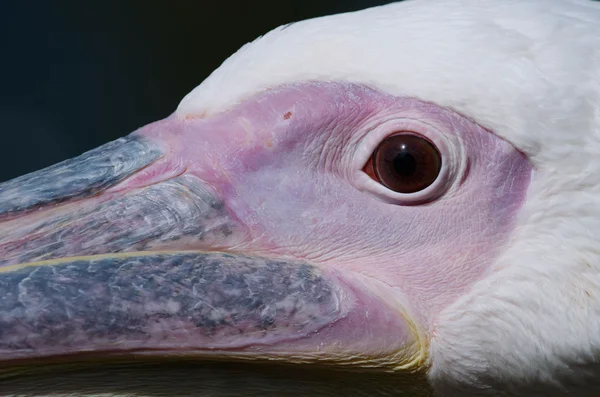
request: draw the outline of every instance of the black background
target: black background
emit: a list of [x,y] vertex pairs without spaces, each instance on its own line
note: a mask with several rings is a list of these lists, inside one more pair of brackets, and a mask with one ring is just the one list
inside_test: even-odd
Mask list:
[[182,97],[197,85],[243,44],[280,25],[301,19],[359,9],[391,2],[378,0],[287,1],[119,0],[86,0],[56,1],[0,0],[0,182],[79,154],[98,145],[126,134],[145,124],[165,117],[174,111]]

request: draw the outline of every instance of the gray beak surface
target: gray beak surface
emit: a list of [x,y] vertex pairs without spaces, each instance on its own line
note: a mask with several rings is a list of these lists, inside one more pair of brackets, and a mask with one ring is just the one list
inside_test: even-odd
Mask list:
[[[60,395],[85,395],[107,390],[116,396],[153,386],[142,395],[236,395],[259,392],[266,395],[322,395],[328,395],[360,384],[373,390],[394,388],[411,376],[411,383],[421,389],[423,377],[412,374],[399,374],[417,343],[410,340],[411,330],[401,315],[356,281],[336,271],[300,261],[253,257],[225,249],[244,239],[243,227],[237,224],[219,195],[196,176],[182,173],[164,177],[151,170],[165,158],[167,150],[155,141],[133,134],[55,166],[0,184],[0,395],[34,395],[45,388],[53,388],[49,367],[65,369]],[[359,369],[351,376],[335,373],[324,378],[317,368]],[[292,366],[262,371],[243,363],[285,363]],[[179,379],[176,393],[165,392],[171,386],[167,377]],[[234,377],[243,384],[230,384],[228,377]]]

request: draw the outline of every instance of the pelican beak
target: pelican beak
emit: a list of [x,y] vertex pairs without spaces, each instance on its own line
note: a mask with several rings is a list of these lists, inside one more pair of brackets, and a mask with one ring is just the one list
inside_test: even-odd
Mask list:
[[236,248],[248,242],[248,228],[237,221],[228,207],[225,195],[172,160],[166,143],[135,133],[55,166],[0,184],[0,371],[19,365],[99,357],[188,357],[215,360],[283,361],[294,364],[312,363],[392,372],[413,367],[423,361],[422,344],[396,298],[372,281],[304,261],[247,255]]

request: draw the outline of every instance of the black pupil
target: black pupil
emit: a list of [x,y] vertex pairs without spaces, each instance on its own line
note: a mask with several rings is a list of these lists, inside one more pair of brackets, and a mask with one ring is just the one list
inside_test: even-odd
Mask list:
[[396,155],[393,161],[394,169],[400,176],[404,177],[408,177],[412,176],[416,172],[417,166],[417,162],[414,156],[404,150]]

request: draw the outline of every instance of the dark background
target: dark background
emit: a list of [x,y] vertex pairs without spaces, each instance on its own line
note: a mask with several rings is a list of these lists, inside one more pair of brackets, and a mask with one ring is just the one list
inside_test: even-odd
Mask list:
[[147,123],[163,118],[173,112],[181,99],[242,45],[277,26],[301,19],[364,8],[391,2],[382,0],[279,1],[239,0],[212,1],[204,0],[53,0],[0,0],[0,182],[76,155],[108,141],[124,135]]

